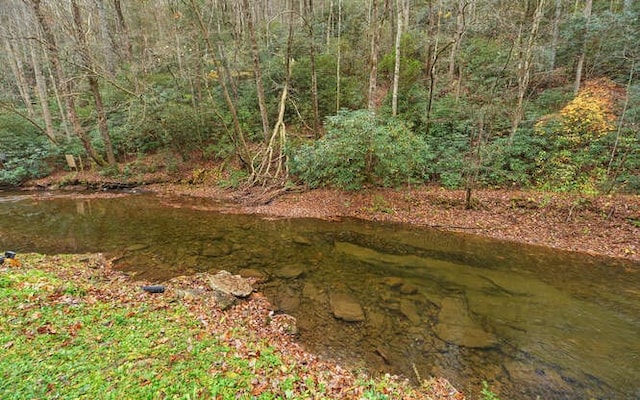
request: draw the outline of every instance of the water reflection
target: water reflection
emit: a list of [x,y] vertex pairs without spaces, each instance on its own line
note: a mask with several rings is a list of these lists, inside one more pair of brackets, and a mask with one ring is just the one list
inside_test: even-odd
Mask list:
[[[147,195],[105,199],[73,199],[43,200],[21,195],[0,197],[0,247],[19,251],[58,252],[104,251],[119,259],[120,267],[138,274],[142,278],[160,281],[176,275],[220,269],[269,277],[260,288],[279,309],[297,316],[301,338],[313,351],[338,359],[351,366],[364,366],[375,371],[390,371],[410,377],[445,376],[474,399],[483,379],[503,398],[630,399],[640,397],[640,268],[587,256],[396,225],[384,225],[348,220],[339,223],[306,219],[274,220],[216,212],[225,206],[201,200],[162,199]],[[357,307],[365,319],[361,322],[346,322],[335,317],[338,301],[342,307]]]

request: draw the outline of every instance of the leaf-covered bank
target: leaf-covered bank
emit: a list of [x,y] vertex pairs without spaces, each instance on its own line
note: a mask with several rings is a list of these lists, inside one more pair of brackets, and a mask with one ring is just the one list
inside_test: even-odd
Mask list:
[[20,265],[0,265],[0,347],[4,355],[0,360],[0,396],[4,399],[35,398],[100,398],[325,399],[334,398],[357,399],[464,399],[463,395],[441,379],[428,379],[421,388],[411,387],[407,382],[388,376],[374,378],[346,369],[308,353],[295,343],[281,315],[271,315],[269,302],[257,293],[223,311],[208,297],[188,295],[181,289],[203,290],[205,276],[181,277],[166,283],[166,291],[161,294],[150,294],[141,290],[142,282],[135,282],[111,268],[110,263],[100,255],[61,255],[19,254]]

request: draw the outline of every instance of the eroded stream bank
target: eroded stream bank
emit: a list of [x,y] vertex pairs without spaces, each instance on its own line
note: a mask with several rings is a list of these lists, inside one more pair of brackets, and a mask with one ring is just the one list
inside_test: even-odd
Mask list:
[[[312,219],[287,219],[269,220],[255,216],[220,214],[221,205],[201,200],[168,200],[146,195],[107,199],[64,199],[43,201],[31,196],[4,199],[0,213],[7,228],[0,233],[0,245],[43,252],[105,251],[120,259],[120,266],[142,278],[160,281],[179,274],[222,269],[265,276],[260,288],[280,310],[297,316],[301,340],[316,352],[375,370],[446,377],[471,396],[485,379],[505,398],[629,398],[636,397],[640,372],[637,306],[640,302],[638,266],[593,257],[406,226],[370,223],[354,220],[331,222]],[[335,317],[337,299],[355,303],[363,311],[361,322],[346,322]]]

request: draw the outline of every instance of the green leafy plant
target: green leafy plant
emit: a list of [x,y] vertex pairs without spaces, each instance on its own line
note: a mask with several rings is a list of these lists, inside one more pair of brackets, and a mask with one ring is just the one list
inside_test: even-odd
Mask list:
[[45,176],[51,171],[51,161],[58,154],[55,149],[43,134],[39,132],[30,124],[16,115],[0,114],[0,153],[2,157],[0,161],[0,186],[16,186],[29,179]]
[[328,118],[326,125],[327,133],[323,138],[310,145],[304,145],[295,151],[290,159],[290,171],[312,187],[331,186],[349,190],[358,189],[368,184],[387,186],[393,186],[419,179],[423,179],[426,174],[426,144],[400,121],[393,119],[382,121],[367,110],[349,111],[343,110],[338,115]]
[[482,399],[485,400],[500,400],[500,399],[495,393],[490,390],[489,384],[485,381],[483,381],[482,384],[481,395],[483,396]]

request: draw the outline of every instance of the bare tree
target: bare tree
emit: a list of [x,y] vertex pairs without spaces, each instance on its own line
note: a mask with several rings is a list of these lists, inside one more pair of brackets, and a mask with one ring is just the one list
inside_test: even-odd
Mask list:
[[287,138],[286,129],[284,118],[288,98],[291,75],[291,58],[293,42],[293,12],[289,9],[288,35],[287,46],[285,56],[285,79],[280,98],[278,113],[278,117],[268,143],[262,154],[261,162],[254,170],[249,182],[254,185],[259,184],[266,186],[270,185],[283,187],[288,175],[286,156],[284,150]]
[[[524,101],[524,97],[529,86],[533,57],[533,53],[534,45],[537,39],[539,27],[543,16],[545,0],[538,0],[536,8],[534,12],[533,17],[528,37],[525,44],[521,43],[524,41],[521,34],[523,27],[520,28],[520,32],[518,36],[519,54],[516,73],[518,82],[518,91],[516,105],[513,116],[510,139],[512,139],[516,132],[523,116]],[[525,10],[525,18],[528,13]]]
[[41,0],[28,0],[33,11],[40,28],[42,30],[48,55],[57,79],[60,85],[59,89],[65,102],[67,115],[68,119],[72,125],[74,134],[80,139],[88,155],[100,166],[108,165],[95,149],[92,144],[89,137],[80,122],[77,112],[75,102],[75,97],[72,88],[71,80],[67,78],[66,74],[61,63],[60,54],[55,36],[52,28],[50,24],[50,19],[45,13],[41,6]]
[[86,30],[83,23],[80,8],[76,0],[71,0],[72,11],[75,28],[75,37],[78,44],[84,71],[93,97],[98,119],[98,128],[102,138],[107,156],[107,162],[111,165],[115,165],[116,161],[108,127],[106,115],[102,98],[100,91],[96,66],[90,53],[89,45],[85,36]]
[[581,84],[584,65],[585,60],[586,56],[590,22],[591,18],[592,10],[592,0],[586,0],[583,12],[584,18],[584,22],[583,35],[580,55],[579,55],[575,73],[574,92],[575,96],[579,92]]
[[550,70],[555,69],[556,65],[556,59],[559,40],[560,35],[559,34],[560,30],[559,29],[561,20],[562,12],[562,0],[555,0],[554,17],[552,27],[551,50],[549,62]]
[[42,70],[41,61],[37,54],[36,48],[33,42],[29,42],[29,47],[31,60],[31,64],[33,68],[36,81],[36,87],[45,126],[45,132],[50,141],[54,143],[57,143],[51,110],[50,110],[48,102],[48,97],[47,82]]
[[207,54],[211,59],[216,69],[217,76],[217,80],[221,88],[225,102],[232,117],[233,129],[233,139],[237,153],[242,163],[246,166],[252,169],[252,164],[248,146],[240,122],[237,111],[236,105],[230,94],[228,84],[231,78],[229,71],[218,57],[220,42],[219,46],[214,45],[209,28],[199,4],[194,0],[190,0],[189,5],[196,18],[195,22],[200,31],[206,46]]
[[250,7],[249,0],[243,0],[243,5],[245,14],[245,19],[249,33],[252,54],[254,74],[258,96],[258,100],[263,130],[263,138],[266,144],[269,139],[269,123],[264,90],[262,76],[262,69],[260,63],[259,51],[254,26],[254,19]]

